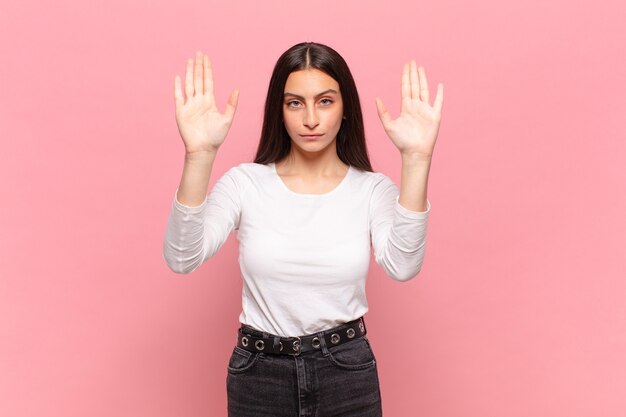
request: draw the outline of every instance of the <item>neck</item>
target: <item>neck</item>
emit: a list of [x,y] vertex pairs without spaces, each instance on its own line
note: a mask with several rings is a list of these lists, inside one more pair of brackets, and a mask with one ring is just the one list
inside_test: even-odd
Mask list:
[[334,142],[320,152],[313,153],[309,152],[304,152],[292,144],[291,150],[287,157],[276,163],[277,169],[280,165],[281,174],[292,175],[297,175],[303,177],[343,176],[349,166],[339,159],[336,150],[336,143]]

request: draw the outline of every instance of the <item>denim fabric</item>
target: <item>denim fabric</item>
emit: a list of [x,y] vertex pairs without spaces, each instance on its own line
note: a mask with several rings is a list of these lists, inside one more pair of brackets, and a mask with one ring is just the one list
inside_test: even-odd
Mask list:
[[[297,356],[269,354],[261,352],[251,352],[235,346],[228,364],[227,381],[228,417],[382,417],[381,398],[376,360],[366,335],[336,346],[327,346],[323,337],[319,337],[322,343],[320,349]],[[268,337],[269,334],[244,325],[244,332]]]

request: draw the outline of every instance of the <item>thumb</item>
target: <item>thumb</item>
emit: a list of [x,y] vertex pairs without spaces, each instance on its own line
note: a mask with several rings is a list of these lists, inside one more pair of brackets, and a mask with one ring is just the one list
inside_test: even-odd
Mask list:
[[231,120],[233,119],[235,111],[237,106],[239,93],[239,90],[234,90],[231,94],[227,103],[225,111],[225,115]]
[[391,119],[391,118],[388,112],[381,99],[377,98],[376,99],[376,103],[378,115],[380,119],[383,124],[383,127],[387,125]]

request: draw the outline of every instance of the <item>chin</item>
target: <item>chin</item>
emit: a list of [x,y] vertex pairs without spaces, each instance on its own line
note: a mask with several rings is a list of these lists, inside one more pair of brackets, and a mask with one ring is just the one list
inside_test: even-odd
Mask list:
[[334,140],[330,142],[312,141],[292,141],[292,146],[293,144],[303,151],[308,152],[318,152],[323,150],[327,148],[333,144]]
[[301,145],[297,145],[300,150],[311,153],[320,152],[325,150],[331,145],[329,144],[309,143]]

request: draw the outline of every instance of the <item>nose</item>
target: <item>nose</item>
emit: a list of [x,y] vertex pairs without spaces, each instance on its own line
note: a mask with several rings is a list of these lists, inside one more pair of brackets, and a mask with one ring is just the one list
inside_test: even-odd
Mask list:
[[319,123],[319,118],[315,106],[308,106],[304,116],[303,124],[311,129],[315,128]]

